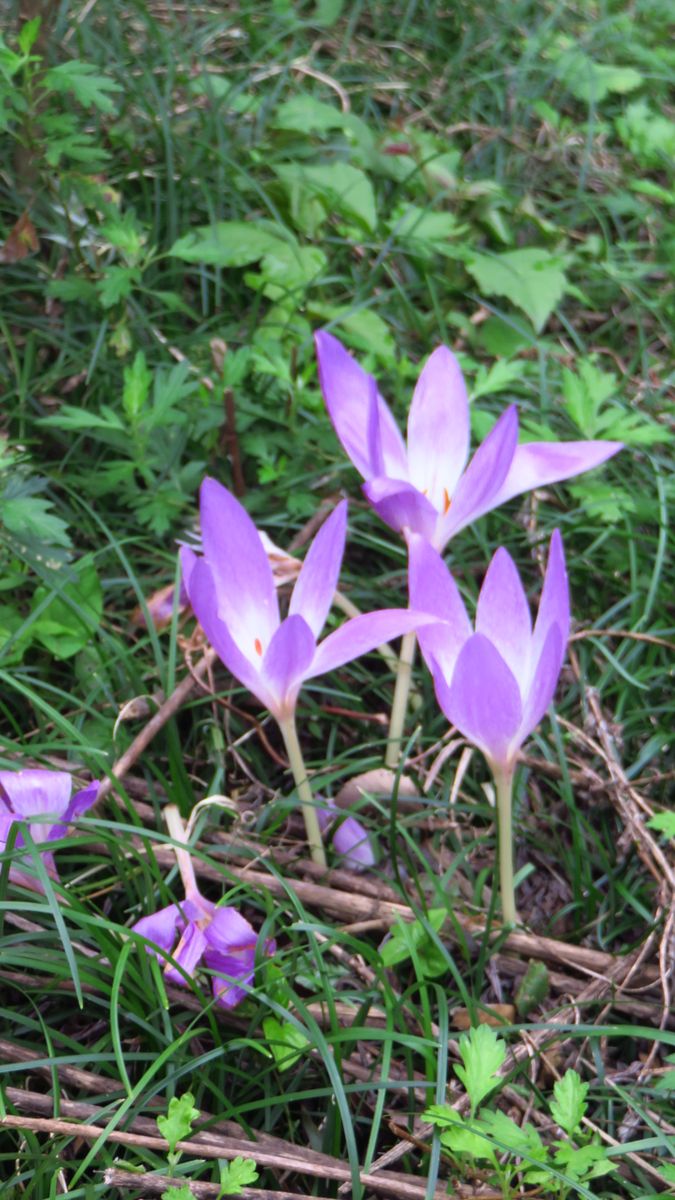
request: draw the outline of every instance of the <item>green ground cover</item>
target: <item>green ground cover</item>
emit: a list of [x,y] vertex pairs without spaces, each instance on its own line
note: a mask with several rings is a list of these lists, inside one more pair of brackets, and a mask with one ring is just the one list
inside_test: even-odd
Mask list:
[[[663,2],[476,5],[420,3],[58,4],[7,8],[0,53],[0,376],[0,765],[67,768],[79,782],[125,773],[56,849],[61,879],[31,893],[8,878],[12,847],[0,859],[0,1195],[27,1198],[231,1194],[242,1187],[311,1195],[443,1196],[569,1196],[642,1197],[675,1191],[675,1033],[671,1003],[673,950],[672,576],[667,519],[672,485],[672,355],[675,147],[669,7]],[[493,874],[496,836],[487,769],[448,729],[426,670],[416,666],[403,769],[356,789],[353,809],[379,845],[377,867],[356,877],[334,855],[328,877],[306,858],[301,820],[277,729],[250,695],[210,660],[177,602],[161,629],[148,620],[148,601],[177,580],[176,540],[195,534],[199,483],[209,473],[231,488],[274,541],[303,555],[317,511],[349,496],[349,536],[340,588],[362,611],[407,603],[405,546],[370,510],[324,412],[311,334],[328,326],[376,377],[402,424],[422,359],[441,341],[457,352],[469,386],[474,445],[515,400],[524,440],[615,438],[626,448],[599,471],[512,501],[460,533],[447,558],[471,606],[494,548],[506,544],[536,597],[545,547],[555,526],[565,539],[575,625],[555,707],[527,744],[517,783],[515,825],[522,933],[501,933]],[[239,907],[278,949],[259,961],[253,994],[232,1013],[214,1005],[207,975],[175,988],[127,930],[139,918],[182,897],[163,811],[175,804],[186,822],[199,801],[216,796],[191,822],[196,872],[207,896]],[[306,686],[297,719],[315,794],[335,798],[347,782],[382,767],[394,674],[375,653]],[[201,1116],[190,1120],[171,1100],[189,1091]],[[188,1139],[171,1158],[162,1137]],[[457,1044],[462,1023],[481,1029]]]

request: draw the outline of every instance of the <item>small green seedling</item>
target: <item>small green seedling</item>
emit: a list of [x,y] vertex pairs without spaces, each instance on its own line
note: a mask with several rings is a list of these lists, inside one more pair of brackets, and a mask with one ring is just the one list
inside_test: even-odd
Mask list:
[[186,1092],[180,1097],[173,1097],[169,1104],[167,1115],[158,1117],[156,1122],[160,1133],[166,1140],[169,1146],[168,1160],[170,1167],[175,1166],[182,1154],[176,1150],[177,1144],[190,1135],[194,1123],[201,1113],[194,1106],[194,1097],[190,1092]]

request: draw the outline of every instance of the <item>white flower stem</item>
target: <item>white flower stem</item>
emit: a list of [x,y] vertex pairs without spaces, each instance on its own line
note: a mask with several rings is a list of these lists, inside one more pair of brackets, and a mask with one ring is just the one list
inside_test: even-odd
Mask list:
[[[333,602],[334,606],[339,609],[349,618],[353,618],[362,615],[362,613],[358,606],[341,592],[338,590],[334,593]],[[384,643],[376,648],[378,652],[394,670],[397,666],[398,660],[397,656],[395,652],[388,643]]]
[[416,632],[409,632],[403,636],[402,640],[391,712],[387,747],[385,755],[385,765],[394,771],[398,767],[401,750],[402,736],[406,717],[411,683],[412,669],[416,647]]
[[503,920],[506,925],[517,925],[519,921],[515,903],[513,857],[512,802],[514,771],[514,765],[491,763],[496,790],[496,800],[498,824],[499,862],[500,885]]
[[[176,844],[172,846],[174,852],[186,897],[189,897],[199,891],[190,852],[185,846]],[[164,811],[164,817],[168,832],[175,843],[184,843],[186,836],[185,828],[177,806],[169,805]]]
[[300,798],[308,843],[312,860],[323,868],[327,868],[327,863],[317,813],[311,788],[308,778],[298,737],[294,715],[292,715],[285,720],[279,722],[299,798]]

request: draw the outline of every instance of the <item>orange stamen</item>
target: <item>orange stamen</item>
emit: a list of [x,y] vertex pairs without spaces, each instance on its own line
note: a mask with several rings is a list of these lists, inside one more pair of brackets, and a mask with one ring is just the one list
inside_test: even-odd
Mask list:
[[254,642],[254,647],[258,655],[262,656],[263,650],[262,644],[259,638],[256,638]]
[[444,506],[444,516],[448,513],[452,502],[447,490],[448,489],[443,488]]

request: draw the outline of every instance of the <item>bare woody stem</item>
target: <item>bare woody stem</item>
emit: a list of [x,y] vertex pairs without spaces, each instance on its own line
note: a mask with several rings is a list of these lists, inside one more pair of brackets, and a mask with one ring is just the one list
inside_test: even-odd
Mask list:
[[303,757],[297,733],[294,715],[279,722],[299,798],[300,798],[308,843],[312,860],[321,867],[326,868],[327,864],[316,808]]
[[411,682],[412,670],[416,647],[416,632],[409,632],[403,636],[402,640],[391,712],[387,747],[385,755],[385,765],[394,770],[398,767],[403,731],[406,719]]
[[[190,853],[183,845],[176,844],[171,846],[176,858],[186,897],[199,890]],[[169,805],[164,811],[164,817],[168,832],[175,843],[185,843],[186,833],[178,808],[174,805]]]
[[514,766],[492,763],[491,767],[495,783],[498,826],[499,860],[500,885],[503,920],[505,925],[513,926],[519,923],[515,902],[513,860],[512,804],[513,781],[515,770]]

